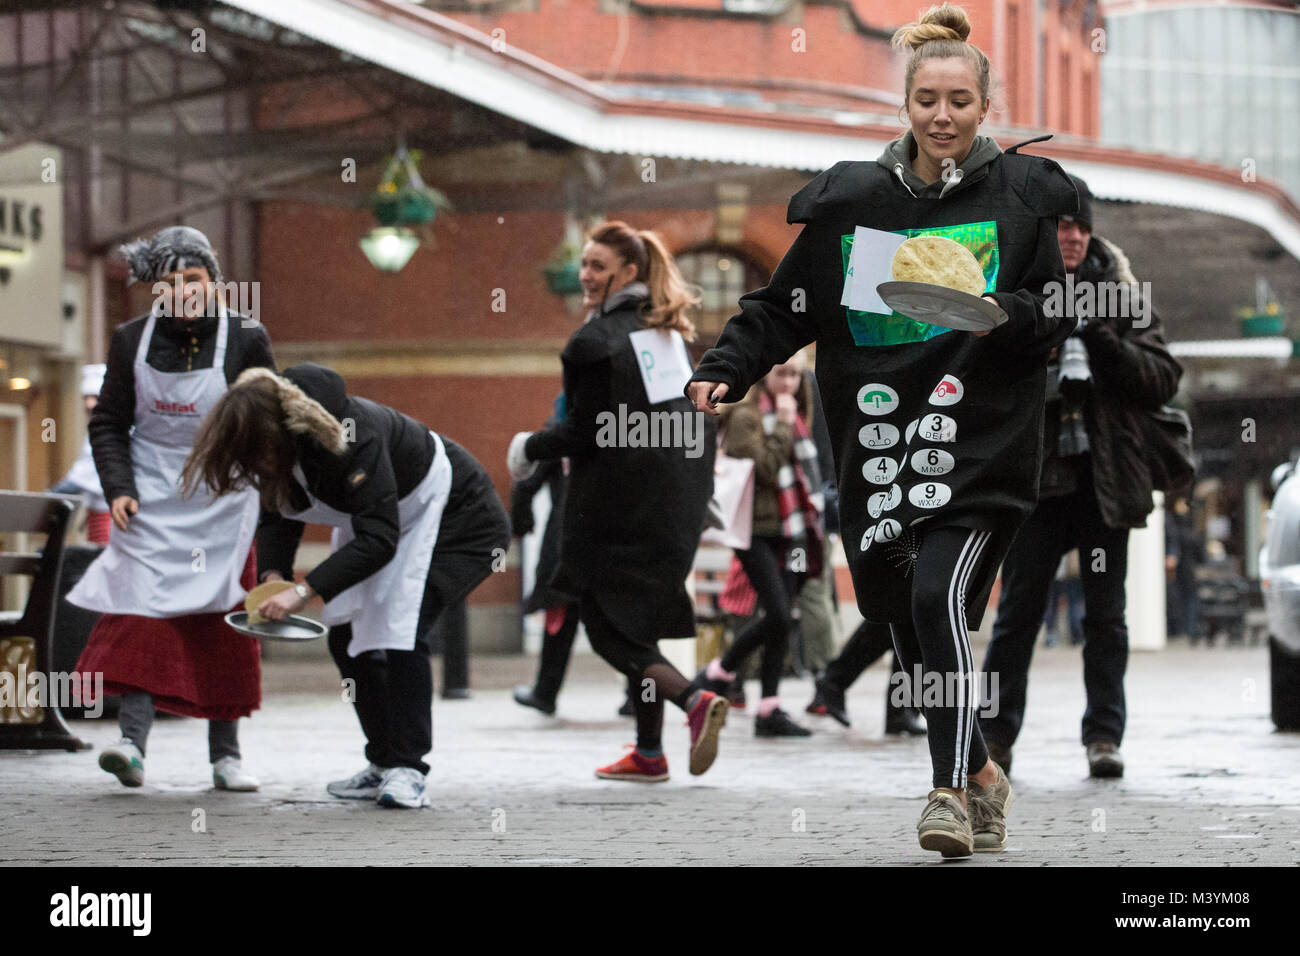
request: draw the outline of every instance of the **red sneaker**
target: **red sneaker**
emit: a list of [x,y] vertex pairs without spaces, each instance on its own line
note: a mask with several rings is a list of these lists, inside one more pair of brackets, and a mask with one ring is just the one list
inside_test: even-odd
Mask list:
[[598,778],[616,780],[624,780],[650,783],[667,781],[669,777],[666,757],[662,755],[653,758],[644,756],[632,745],[627,745],[629,752],[615,763],[597,769],[595,773]]
[[688,714],[691,744],[690,755],[690,774],[695,775],[702,774],[710,768],[717,756],[718,736],[725,722],[729,705],[726,698],[708,691],[701,691],[700,698]]

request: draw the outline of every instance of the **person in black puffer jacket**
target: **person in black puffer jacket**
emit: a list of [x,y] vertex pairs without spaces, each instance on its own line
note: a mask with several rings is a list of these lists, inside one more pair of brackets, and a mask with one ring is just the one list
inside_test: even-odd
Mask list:
[[[1073,299],[1081,313],[1078,330],[1061,348],[1050,366],[1044,428],[1044,458],[1038,506],[1019,531],[1003,563],[1001,598],[983,670],[999,675],[997,709],[981,717],[980,728],[993,759],[1009,771],[1012,748],[1024,720],[1029,664],[1054,573],[1063,552],[1078,547],[1086,607],[1084,657],[1087,706],[1081,730],[1092,777],[1117,777],[1124,773],[1120,752],[1126,713],[1123,680],[1127,662],[1128,636],[1125,621],[1125,577],[1129,529],[1144,526],[1153,507],[1151,471],[1145,456],[1139,417],[1160,408],[1176,393],[1182,366],[1168,353],[1159,318],[1142,297],[1123,251],[1092,232],[1092,197],[1085,182],[1072,176],[1080,201],[1078,214],[1059,217],[1058,238],[1067,271],[1073,274]],[[1129,300],[1107,293],[1121,287],[1131,290]],[[1088,308],[1088,295],[1095,297],[1095,308]]]

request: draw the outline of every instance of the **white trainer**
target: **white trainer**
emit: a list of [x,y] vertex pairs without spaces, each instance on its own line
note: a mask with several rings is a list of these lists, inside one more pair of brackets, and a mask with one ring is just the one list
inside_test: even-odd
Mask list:
[[215,788],[221,790],[248,792],[257,791],[260,785],[258,779],[243,768],[238,758],[227,756],[219,759],[213,766],[213,780]]
[[347,779],[332,781],[326,785],[327,792],[334,797],[342,799],[354,799],[377,800],[384,777],[390,770],[370,763],[367,767]]
[[142,786],[144,779],[144,756],[134,742],[127,738],[122,738],[119,742],[104,749],[98,759],[99,766],[104,770],[115,775],[124,786],[135,788]]
[[381,807],[421,808],[430,806],[430,802],[426,790],[425,776],[415,769],[406,767],[391,768],[384,776],[377,802]]

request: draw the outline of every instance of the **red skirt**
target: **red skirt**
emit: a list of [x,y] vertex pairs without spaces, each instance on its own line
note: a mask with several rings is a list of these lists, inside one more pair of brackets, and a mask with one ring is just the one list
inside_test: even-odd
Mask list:
[[[102,673],[104,693],[120,695],[142,692],[152,694],[157,709],[185,716],[216,720],[231,720],[248,716],[261,705],[260,643],[255,639],[238,633],[225,623],[223,614],[217,612],[155,619],[137,615],[103,614],[94,627],[76,666],[76,672],[89,674]],[[256,581],[255,557],[251,553],[240,582],[248,590]]]

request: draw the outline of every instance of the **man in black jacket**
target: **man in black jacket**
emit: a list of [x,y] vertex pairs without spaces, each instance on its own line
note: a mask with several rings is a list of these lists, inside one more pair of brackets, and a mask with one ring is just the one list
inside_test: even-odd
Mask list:
[[998,707],[983,707],[980,728],[992,759],[1010,772],[1011,750],[1024,720],[1029,664],[1051,584],[1063,552],[1078,547],[1085,605],[1083,658],[1087,704],[1081,731],[1092,777],[1122,777],[1123,764],[1120,752],[1126,713],[1123,681],[1129,651],[1125,620],[1125,579],[1129,528],[1143,527],[1152,508],[1152,478],[1144,456],[1139,417],[1159,408],[1175,394],[1182,369],[1166,348],[1160,323],[1119,248],[1092,233],[1092,196],[1085,182],[1072,176],[1079,196],[1078,214],[1059,216],[1058,239],[1069,280],[1056,301],[1080,315],[1077,331],[1058,349],[1049,368],[1039,503],[1019,531],[1002,565],[1002,590],[984,671],[997,677]]

